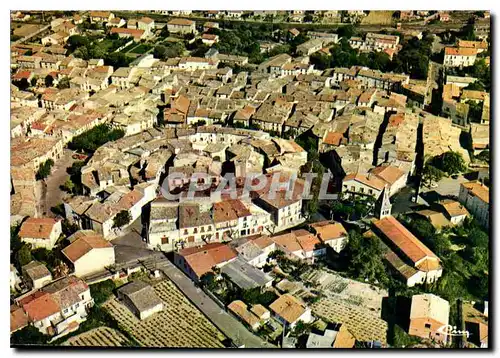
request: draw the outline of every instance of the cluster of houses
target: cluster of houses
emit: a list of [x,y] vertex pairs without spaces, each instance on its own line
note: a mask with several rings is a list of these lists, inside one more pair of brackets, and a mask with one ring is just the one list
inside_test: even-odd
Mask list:
[[[131,224],[142,218],[143,238],[149,249],[174,253],[174,263],[195,282],[218,267],[240,289],[269,288],[274,279],[263,271],[271,252],[279,250],[292,259],[310,262],[332,250],[340,254],[349,240],[343,224],[324,220],[307,226],[307,230],[293,228],[305,222],[302,205],[303,180],[289,182],[290,177],[299,176],[308,160],[308,148],[303,148],[294,140],[303,133],[316,143],[339,198],[371,196],[382,205],[365,238],[379,237],[383,243],[383,257],[406,286],[435,282],[443,275],[440,259],[392,216],[389,198],[403,189],[416,168],[417,140],[421,135],[424,158],[437,156],[451,150],[461,153],[468,164],[469,152],[460,146],[461,127],[469,126],[474,154],[489,148],[489,93],[464,89],[476,79],[448,75],[443,92],[443,112],[448,118],[433,115],[407,104],[425,105],[427,86],[411,81],[407,74],[386,73],[360,66],[315,70],[308,56],[339,40],[336,34],[308,31],[309,40],[297,47],[298,58],[279,53],[255,67],[255,71],[232,71],[248,64],[248,57],[221,54],[213,47],[202,57],[176,57],[163,61],[146,54],[133,66],[115,68],[105,65],[103,59],[82,60],[67,54],[63,46],[69,37],[77,33],[81,15],[51,22],[51,34],[42,38],[42,45],[20,44],[12,45],[11,124],[11,214],[22,222],[19,233],[20,241],[49,250],[59,247],[72,275],[54,281],[49,269],[35,260],[21,268],[21,275],[11,266],[11,289],[24,285],[32,289],[11,305],[11,333],[31,323],[41,331],[57,337],[77,329],[93,302],[83,278],[104,270],[115,263],[115,249],[110,240],[124,234]],[[103,123],[123,130],[124,137],[99,146],[81,169],[82,194],[64,198],[64,218],[79,228],[61,249],[61,219],[45,218],[38,205],[42,193],[35,176],[41,165],[49,160],[57,162],[64,156],[63,148],[77,136]],[[485,228],[489,226],[489,188],[479,182],[461,183],[458,201],[449,199],[415,213],[427,219],[436,229],[460,224],[472,213]],[[309,307],[297,297],[285,293],[266,308],[236,300],[227,308],[255,331],[272,316],[292,328],[300,321],[308,323],[314,320]],[[449,323],[449,303],[433,295],[413,296],[409,334],[448,342],[440,327]],[[107,11],[90,11],[89,22],[104,24],[112,34],[138,41],[152,35],[156,23],[149,17],[124,20]],[[118,297],[142,320],[163,309],[163,305],[150,286],[135,281],[119,290]],[[477,54],[488,49],[484,41],[459,41],[456,48],[445,48],[445,67],[464,67],[473,65]],[[353,348],[355,339],[344,325],[309,336],[307,347]],[[401,47],[398,36],[368,33],[365,38],[350,38],[350,45],[363,51],[385,51],[391,58]],[[169,32],[182,35],[197,32],[195,21],[175,17],[166,24]],[[230,192],[217,190],[227,173],[235,174],[235,199]],[[484,107],[480,123],[469,123],[470,100]],[[219,39],[206,31],[219,25],[207,21],[203,26],[202,42],[212,46]],[[208,11],[207,17],[241,18],[243,11]],[[259,189],[245,190],[246,179],[267,178],[267,184]],[[339,15],[334,10],[314,14],[335,21]],[[270,193],[270,185],[278,173],[280,187],[277,193]],[[115,219],[126,212],[129,223],[118,226]],[[298,21],[305,16],[304,11],[294,11],[289,15]],[[347,12],[353,19],[367,14],[353,10]],[[168,15],[189,16],[191,11],[179,11]],[[484,334],[484,320],[473,320]],[[277,15],[270,11],[262,11],[258,16]],[[188,188],[204,186],[192,195]],[[66,80],[68,89],[55,87]]]

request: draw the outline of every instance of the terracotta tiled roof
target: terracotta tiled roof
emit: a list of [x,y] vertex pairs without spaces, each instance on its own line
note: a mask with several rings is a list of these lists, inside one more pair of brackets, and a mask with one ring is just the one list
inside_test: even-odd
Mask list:
[[19,238],[30,238],[45,239],[49,239],[49,238],[54,226],[58,221],[54,219],[50,218],[29,218],[23,223],[19,232]]
[[339,330],[336,336],[333,346],[333,348],[353,348],[356,340],[352,333],[349,331],[345,325],[342,325]]
[[273,311],[289,323],[294,323],[305,313],[306,309],[305,305],[292,295],[288,294],[284,294],[274,301],[269,307]]
[[110,12],[108,11],[91,11],[90,13],[90,17],[95,17],[108,18],[110,16]]
[[406,174],[403,171],[396,167],[388,165],[384,165],[386,166],[380,166],[372,169],[370,172],[391,185],[392,185],[398,180]]
[[297,240],[304,251],[305,252],[311,252],[315,250],[317,246],[321,244],[321,241],[314,235],[304,230],[306,234],[304,235],[297,235],[296,233]]
[[174,18],[168,22],[168,25],[186,26],[190,26],[194,24],[194,21],[180,18]]
[[228,305],[228,309],[235,313],[238,316],[244,321],[252,327],[260,322],[259,318],[247,309],[247,306],[243,301],[239,300],[235,300]]
[[32,321],[38,321],[51,316],[59,312],[60,310],[60,306],[52,296],[51,294],[42,291],[38,291],[22,299],[19,303]]
[[489,188],[482,184],[478,182],[468,182],[466,183],[462,183],[461,185],[466,189],[473,195],[477,197],[484,202],[489,203]]
[[449,199],[445,199],[445,200],[440,201],[440,203],[444,209],[448,214],[451,217],[466,215],[469,215],[469,213],[465,207],[462,204],[457,201]]
[[386,182],[379,178],[374,175],[368,175],[357,173],[353,174],[349,174],[344,177],[343,182],[344,183],[345,183],[351,180],[354,180],[371,187],[378,190],[383,190],[386,184]]
[[110,248],[114,246],[111,243],[107,241],[100,235],[96,235],[94,236],[84,236],[79,238],[69,245],[62,250],[63,254],[73,263],[89,252],[93,249],[106,248]]
[[332,131],[328,132],[323,141],[323,143],[330,145],[339,146],[341,143],[343,138],[344,138],[342,133],[334,132],[335,131]]
[[120,34],[127,34],[133,37],[138,38],[142,37],[145,31],[143,30],[137,29],[121,28],[117,28],[115,27],[111,29],[110,33],[113,34],[115,33]]
[[301,251],[302,249],[295,235],[291,233],[286,233],[288,234],[284,234],[276,236],[269,238],[273,241],[278,245],[291,252]]
[[325,221],[320,221],[322,222],[317,222],[310,225],[316,232],[319,238],[324,241],[327,241],[340,238],[347,236],[347,232],[341,223]]
[[477,54],[477,50],[473,48],[460,48],[450,47],[446,47],[445,50],[445,55],[464,56],[474,56]]
[[184,258],[199,278],[204,274],[211,271],[212,267],[231,260],[237,257],[237,252],[225,244],[217,243],[213,243],[199,247],[187,248],[179,251],[179,255],[184,257]]
[[459,39],[458,43],[458,47],[460,48],[464,48],[481,49],[486,50],[488,47],[488,45],[486,41],[471,41],[463,40]]
[[375,227],[378,229],[414,263],[416,263],[426,258],[437,258],[435,254],[421,242],[407,229],[397,220],[392,215],[374,222]]
[[264,249],[274,244],[270,237],[263,235],[264,236],[260,236],[252,240],[254,244],[256,244],[260,249]]
[[416,214],[423,216],[429,220],[432,226],[437,229],[440,229],[451,225],[450,221],[440,212],[426,209],[416,212]]
[[12,333],[28,325],[28,317],[24,311],[23,310],[23,309],[16,305],[11,305],[10,308],[10,332]]
[[247,207],[239,200],[228,200],[213,204],[213,216],[214,222],[218,223],[228,221],[236,220],[241,217],[250,216],[251,214]]

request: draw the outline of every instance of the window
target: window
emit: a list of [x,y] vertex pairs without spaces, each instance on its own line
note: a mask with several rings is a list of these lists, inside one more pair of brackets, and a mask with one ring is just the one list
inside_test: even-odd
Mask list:
[[431,328],[431,324],[426,323],[425,326],[426,329],[430,329]]
[[167,244],[169,243],[169,239],[167,237],[163,237],[162,236],[161,241],[162,246],[163,244]]
[[360,190],[361,193],[364,193],[364,188],[361,187]]
[[75,308],[78,308],[79,307],[79,303],[76,303]]

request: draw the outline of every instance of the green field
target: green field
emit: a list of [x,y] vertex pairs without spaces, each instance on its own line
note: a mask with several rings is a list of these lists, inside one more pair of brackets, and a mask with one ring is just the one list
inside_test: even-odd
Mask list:
[[146,52],[151,49],[152,46],[148,44],[141,44],[137,46],[130,50],[129,51],[129,52],[138,54],[142,54]]

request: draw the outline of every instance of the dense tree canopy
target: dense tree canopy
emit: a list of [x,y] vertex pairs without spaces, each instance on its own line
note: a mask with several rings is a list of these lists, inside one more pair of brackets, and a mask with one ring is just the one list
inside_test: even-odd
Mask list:
[[36,174],[36,178],[39,180],[47,178],[51,173],[51,169],[54,164],[54,161],[51,159],[49,159],[47,160],[41,164]]
[[186,49],[183,43],[181,42],[176,42],[174,43],[169,43],[162,45],[158,45],[154,47],[153,54],[155,58],[158,58],[164,60],[170,58],[178,57],[182,55]]
[[85,132],[74,138],[68,145],[69,148],[73,150],[77,150],[89,152],[94,152],[95,150],[109,141],[114,141],[123,137],[125,133],[123,130],[114,128],[108,124],[101,124]]
[[362,235],[355,231],[349,231],[349,241],[346,247],[347,253],[350,259],[349,270],[352,276],[362,280],[366,280],[372,283],[378,282],[382,283],[386,283],[388,279],[385,267],[382,260],[382,252],[378,238],[374,237],[368,238],[363,237]]
[[129,224],[132,219],[131,215],[130,215],[129,211],[125,210],[121,210],[113,219],[113,227],[116,228],[120,228],[128,224]]

